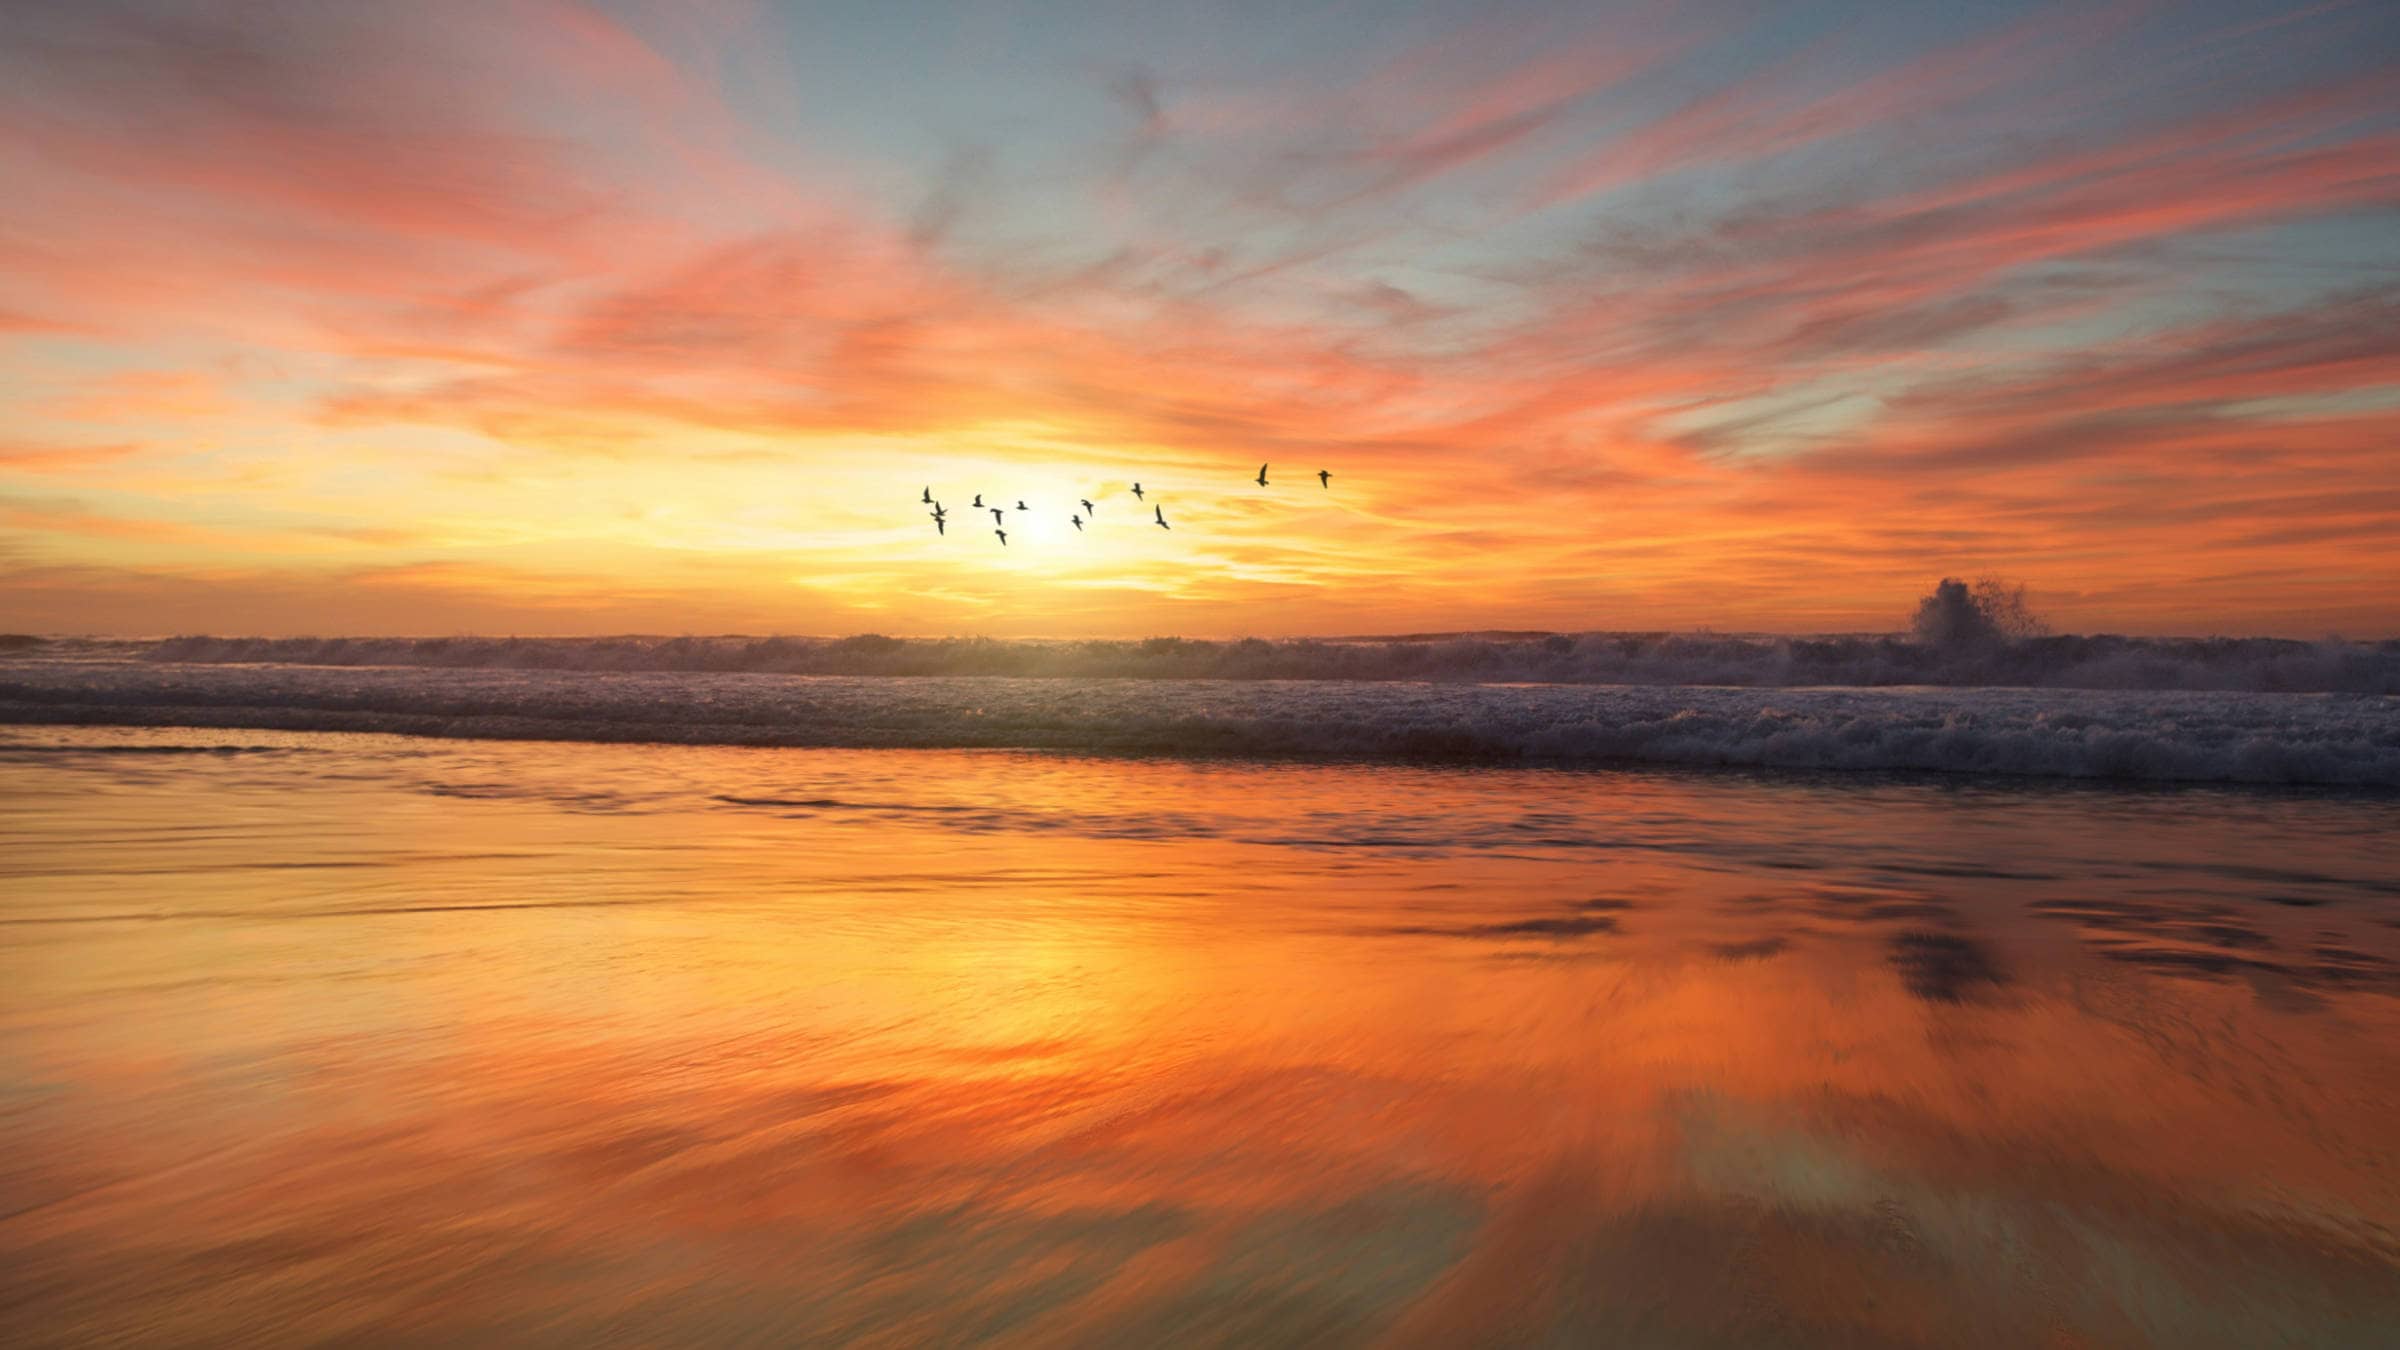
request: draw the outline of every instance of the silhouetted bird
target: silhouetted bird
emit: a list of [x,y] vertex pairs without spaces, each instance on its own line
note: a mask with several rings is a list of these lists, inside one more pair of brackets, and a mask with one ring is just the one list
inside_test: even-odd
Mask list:
[[921,500],[922,504],[931,504],[933,500],[930,495],[930,488],[928,485],[924,490]]
[[1003,511],[998,508],[987,508],[995,519],[995,526],[997,527],[1003,524]]
[[1329,489],[1329,481],[1330,475],[1329,471],[1320,470],[1317,476],[1320,478],[1321,488],[1325,488]]
[[1268,465],[1262,462],[1256,481],[1259,486],[1263,487],[1268,485],[1267,470]]
[[980,493],[976,493],[972,505],[975,509],[984,509]]
[[946,535],[946,525],[944,517],[937,514],[932,517],[937,527],[937,535]]
[[1017,503],[1016,509],[1020,511],[1029,509],[1024,501],[1021,498],[1018,504]]
[[1083,518],[1079,515],[1071,515],[1071,521],[1076,529],[1080,532],[1083,528]]
[[1005,547],[1007,540],[1007,535],[1005,531],[996,529],[995,533],[998,537],[1001,545]]
[[1143,490],[1140,484],[1137,482],[1132,485],[1131,491],[1139,501],[1143,496]]
[[1084,510],[1085,514],[1090,515],[1095,514],[1093,504],[1089,499],[1080,499],[1080,503]]
[[1154,507],[1155,518],[1155,522],[1160,528],[1165,529],[1171,528],[1163,518],[1163,506]]

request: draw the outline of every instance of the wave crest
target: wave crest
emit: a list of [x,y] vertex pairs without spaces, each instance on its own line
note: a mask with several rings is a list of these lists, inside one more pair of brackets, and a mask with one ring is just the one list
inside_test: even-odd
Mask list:
[[1318,681],[975,679],[907,679],[660,672],[556,672],[94,662],[80,665],[0,664],[0,722],[249,727],[486,738],[827,747],[986,748],[1120,754],[1588,765],[1621,764],[1932,772],[2151,782],[2286,783],[2400,788],[2400,700],[2379,696],[2003,689],[1778,689]]
[[2004,687],[2168,691],[2400,693],[2400,641],[2151,638],[2063,635],[1979,643],[1929,643],[1887,635],[1791,637],[1650,633],[1439,635],[1385,639],[1051,641],[1043,640],[764,637],[454,638],[231,638],[188,636],[125,646],[127,654],[155,662],[546,671],[724,673],[850,676],[983,676],[1039,678],[1426,681],[1765,687],[1852,686]]

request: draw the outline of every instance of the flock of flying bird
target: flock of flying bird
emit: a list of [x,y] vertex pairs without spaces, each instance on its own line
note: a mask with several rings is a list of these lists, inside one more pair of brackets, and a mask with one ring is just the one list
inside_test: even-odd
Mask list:
[[[998,507],[986,507],[981,493],[976,493],[972,505],[972,509],[987,510],[993,515],[995,523],[994,532],[1002,546],[1006,546],[1008,537],[1005,528],[1005,509]],[[947,513],[941,504],[931,496],[930,486],[926,486],[921,497],[921,503],[932,506],[930,516],[937,528],[937,534],[946,534]],[[1084,529],[1087,517],[1095,516],[1094,502],[1087,498],[1078,500],[1082,510],[1080,514],[1070,513],[1070,519],[1078,533]],[[1163,504],[1154,504],[1154,523],[1161,529],[1171,529],[1163,514]],[[1269,486],[1268,464],[1262,463],[1255,481],[1261,488]],[[1321,489],[1330,489],[1330,471],[1320,469],[1317,473]],[[1139,502],[1144,499],[1144,488],[1136,481],[1129,489]],[[1020,498],[1014,509],[1021,512],[1029,509],[1026,502]]]

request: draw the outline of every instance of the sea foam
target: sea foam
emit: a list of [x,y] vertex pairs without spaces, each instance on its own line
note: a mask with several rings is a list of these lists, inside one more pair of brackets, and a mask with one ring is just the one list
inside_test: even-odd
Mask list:
[[[1451,681],[830,676],[650,670],[169,662],[150,651],[131,656],[0,660],[0,721],[246,727],[472,737],[780,746],[986,748],[1117,754],[1935,772],[2144,782],[2267,783],[2400,787],[2400,699],[2381,694],[2001,688],[1860,688],[1478,683]],[[507,647],[519,654],[658,650],[589,641]]]

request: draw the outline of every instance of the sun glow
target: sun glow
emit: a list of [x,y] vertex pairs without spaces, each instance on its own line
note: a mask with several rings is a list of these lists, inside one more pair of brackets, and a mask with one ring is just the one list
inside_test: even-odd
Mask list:
[[[2221,34],[2139,17],[1956,15],[1872,51],[1829,31],[1782,64],[1745,59],[1761,34],[1732,15],[1485,22],[1328,48],[1298,21],[1261,16],[1246,39],[1287,56],[1244,77],[1161,60],[1155,34],[1095,30],[1077,56],[885,48],[878,28],[804,33],[776,9],[717,14],[443,5],[197,20],[203,40],[141,6],[56,10],[0,48],[0,374],[0,627],[141,632],[233,622],[261,631],[712,630],[1226,634],[1491,627],[1889,628],[1934,576],[2016,575],[2060,625],[2152,631],[2384,631],[2398,623],[2391,274],[2390,82],[2339,5],[2273,27],[2280,66],[2237,88],[2199,75]],[[2052,88],[2087,67],[2120,71],[2129,48],[2162,55],[2111,117],[2082,116]],[[960,148],[947,158],[860,128],[922,124]],[[952,514],[936,536],[917,499],[929,484]],[[1006,547],[970,502],[1003,502]]]

